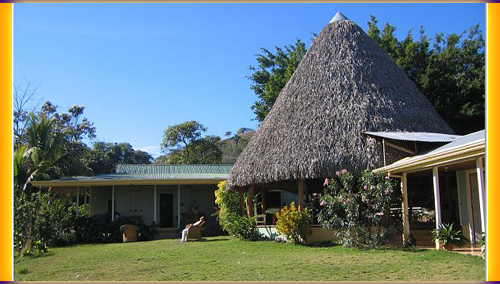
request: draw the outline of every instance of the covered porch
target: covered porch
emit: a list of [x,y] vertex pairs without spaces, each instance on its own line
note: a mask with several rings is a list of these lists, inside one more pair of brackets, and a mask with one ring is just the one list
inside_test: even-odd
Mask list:
[[210,217],[214,211],[215,202],[214,193],[219,182],[227,178],[231,165],[119,165],[116,174],[66,178],[48,181],[33,181],[32,186],[49,189],[61,193],[74,195],[76,204],[76,214],[80,216],[81,205],[87,205],[86,213],[93,217],[106,219],[112,222],[120,218],[128,217],[141,219],[147,224],[155,223],[158,228],[180,228],[189,223],[193,223],[202,216]]
[[[424,230],[430,231],[434,228],[438,228],[441,223],[453,223],[454,227],[461,230],[472,247],[478,246],[482,234],[486,232],[485,181],[485,131],[480,131],[459,138],[452,142],[424,154],[401,160],[374,171],[385,173],[400,180],[403,202],[401,206],[403,221],[403,231],[402,240],[404,245],[410,234],[417,236]],[[435,247],[439,249],[439,243],[435,242]]]

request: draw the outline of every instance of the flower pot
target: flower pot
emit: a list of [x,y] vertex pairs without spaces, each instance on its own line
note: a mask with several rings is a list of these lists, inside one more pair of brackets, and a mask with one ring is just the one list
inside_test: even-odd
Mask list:
[[454,249],[454,245],[452,244],[447,244],[442,246],[445,250],[450,251],[452,251]]

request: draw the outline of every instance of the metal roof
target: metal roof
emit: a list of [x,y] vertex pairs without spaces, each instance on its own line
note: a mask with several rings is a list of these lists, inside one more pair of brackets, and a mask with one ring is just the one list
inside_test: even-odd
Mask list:
[[454,141],[462,136],[457,135],[445,134],[440,133],[420,132],[363,132],[366,134],[373,136],[390,139],[407,141],[428,142],[450,142]]
[[331,20],[329,23],[330,23],[343,20],[349,20],[348,18],[339,11],[335,14],[335,15]]
[[421,170],[435,166],[441,166],[446,164],[455,163],[479,157],[485,155],[485,130],[481,130],[470,134],[459,137],[453,141],[426,153],[402,159],[384,167],[374,170],[377,172],[395,172],[415,170]]
[[427,153],[424,155],[432,155],[439,152],[445,151],[445,150],[453,148],[458,147],[474,142],[482,140],[485,140],[485,130],[480,130],[482,131],[475,132],[467,135],[461,136],[457,138],[453,141]]
[[228,164],[208,165],[201,164],[195,165],[156,165],[134,164],[121,164],[117,166],[116,174],[103,174],[91,176],[80,176],[68,177],[55,180],[45,181],[34,181],[33,184],[42,184],[45,186],[53,186],[73,183],[77,182],[102,183],[118,181],[169,181],[180,180],[185,181],[194,180],[223,180],[228,178],[232,165]]

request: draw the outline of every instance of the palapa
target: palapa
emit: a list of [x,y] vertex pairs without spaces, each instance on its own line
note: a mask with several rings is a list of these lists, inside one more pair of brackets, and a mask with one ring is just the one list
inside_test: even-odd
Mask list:
[[325,178],[344,168],[351,171],[357,171],[379,167],[383,161],[381,142],[362,134],[367,131],[404,131],[435,132],[453,134],[452,130],[437,113],[427,99],[407,76],[395,63],[358,25],[342,16],[326,25],[317,37],[289,81],[280,93],[273,107],[233,167],[228,182],[228,187],[243,187],[253,184],[263,184],[288,180]]

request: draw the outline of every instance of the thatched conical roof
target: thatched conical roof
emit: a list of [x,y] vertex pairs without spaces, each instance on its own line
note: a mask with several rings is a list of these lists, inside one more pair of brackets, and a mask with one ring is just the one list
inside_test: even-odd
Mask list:
[[343,16],[340,20],[334,20],[324,27],[304,57],[293,75],[281,92],[273,107],[250,142],[239,157],[233,168],[228,182],[229,186],[243,186],[295,179],[324,178],[343,168],[356,171],[380,166],[382,148],[376,140],[367,137],[362,132],[371,131],[406,131],[454,133],[437,113],[427,99],[407,76],[381,48],[357,25]]

